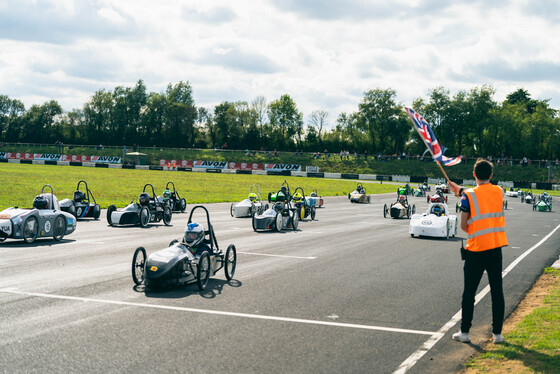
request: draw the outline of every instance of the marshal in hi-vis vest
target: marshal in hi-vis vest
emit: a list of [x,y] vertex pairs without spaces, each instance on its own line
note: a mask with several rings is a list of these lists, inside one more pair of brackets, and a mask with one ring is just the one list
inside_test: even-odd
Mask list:
[[475,252],[483,251],[508,245],[505,229],[505,221],[503,209],[503,190],[498,186],[497,187],[489,183],[466,190],[465,193],[468,198],[470,206],[470,216],[468,220],[468,237],[466,249]]

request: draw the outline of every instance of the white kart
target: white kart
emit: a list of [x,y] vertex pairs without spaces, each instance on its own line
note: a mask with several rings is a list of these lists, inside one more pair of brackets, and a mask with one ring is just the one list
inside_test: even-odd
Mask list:
[[[268,209],[268,205],[263,202],[260,192],[257,185],[252,185],[247,199],[245,199],[240,202],[236,203],[232,203],[230,207],[230,213],[232,217],[240,218],[241,217],[250,217],[254,214],[261,214]],[[253,188],[255,188],[256,192],[253,192]]]
[[458,220],[456,215],[450,215],[447,204],[443,203],[433,203],[429,205],[428,209],[425,213],[412,215],[409,227],[409,232],[411,237],[418,236],[441,237],[448,239],[450,237],[455,237],[457,233],[457,224]]
[[522,191],[520,189],[514,190],[512,186],[511,188],[506,191],[505,194],[506,196],[511,197],[519,197],[521,193],[522,196]]
[[318,208],[323,206],[324,202],[321,196],[318,195],[317,190],[312,190],[314,191],[308,196],[306,198],[310,203],[310,205],[312,205]]

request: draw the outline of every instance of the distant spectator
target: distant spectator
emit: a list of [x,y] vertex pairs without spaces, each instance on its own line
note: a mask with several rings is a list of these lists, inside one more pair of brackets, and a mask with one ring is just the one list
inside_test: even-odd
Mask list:
[[364,157],[367,162],[367,160],[368,153],[367,149],[364,151]]

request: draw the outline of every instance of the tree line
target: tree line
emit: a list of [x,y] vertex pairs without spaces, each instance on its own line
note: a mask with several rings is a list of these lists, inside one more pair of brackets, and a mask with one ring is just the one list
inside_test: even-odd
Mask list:
[[[316,109],[305,118],[292,98],[286,94],[271,102],[259,95],[251,102],[240,101],[234,102],[225,101],[212,108],[197,107],[193,98],[193,90],[189,82],[170,83],[164,92],[147,92],[144,81],[140,80],[132,87],[119,86],[110,91],[103,89],[95,92],[82,108],[65,112],[55,99],[26,109],[21,101],[0,94],[0,141],[5,142],[128,145],[188,148],[213,148],[321,152],[338,152],[342,150],[360,153],[410,155],[423,154],[425,146],[415,132],[394,90],[378,88],[366,91],[355,112],[339,114],[336,119],[330,119],[326,109]],[[485,156],[539,159],[555,159],[560,157],[560,120],[557,110],[550,107],[549,100],[532,99],[529,92],[521,88],[507,96],[505,101],[498,103],[493,98],[495,91],[488,85],[452,94],[442,86],[431,90],[426,97],[414,100],[412,108],[425,117],[432,127],[447,156]]]

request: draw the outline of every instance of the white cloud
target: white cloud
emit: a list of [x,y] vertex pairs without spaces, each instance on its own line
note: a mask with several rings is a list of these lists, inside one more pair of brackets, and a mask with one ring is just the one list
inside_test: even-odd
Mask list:
[[560,58],[556,46],[560,28],[560,4],[553,0],[479,1],[464,0],[447,3],[435,0],[400,0],[396,2],[356,0],[344,2],[329,0],[298,1],[294,0],[185,2],[136,0],[111,1],[107,0],[5,0],[0,6],[0,93],[24,101],[27,107],[55,98],[66,110],[82,107],[95,91],[102,89],[111,90],[117,85],[132,86],[141,78],[149,91],[163,91],[169,83],[191,82],[197,105],[209,108],[223,101],[250,101],[263,94],[269,102],[285,94],[291,95],[306,117],[315,109],[328,109],[332,124],[340,112],[356,111],[365,91],[379,87],[395,89],[399,101],[406,104],[440,85],[454,92],[488,84],[496,89],[496,101],[521,87],[527,89],[534,98],[550,99],[553,107],[560,108]]

